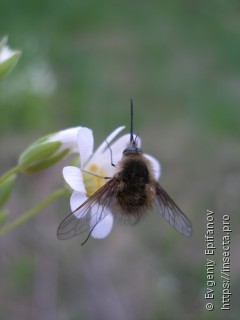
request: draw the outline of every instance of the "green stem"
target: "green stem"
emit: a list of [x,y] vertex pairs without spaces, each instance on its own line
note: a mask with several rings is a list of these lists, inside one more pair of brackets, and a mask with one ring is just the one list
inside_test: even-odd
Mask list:
[[11,176],[20,172],[20,168],[19,166],[15,166],[0,177],[0,185]]
[[64,195],[66,191],[65,187],[61,189],[59,189],[51,194],[40,202],[30,210],[23,214],[12,222],[6,225],[0,229],[0,236],[2,236],[11,231],[32,217],[38,213],[49,204],[58,198]]

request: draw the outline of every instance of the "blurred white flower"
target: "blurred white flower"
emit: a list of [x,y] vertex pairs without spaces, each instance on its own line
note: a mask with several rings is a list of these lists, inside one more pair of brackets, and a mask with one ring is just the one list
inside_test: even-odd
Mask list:
[[[111,149],[113,163],[115,164],[121,160],[123,151],[129,143],[129,134],[123,135],[114,142],[111,141],[126,127],[119,127],[110,134],[97,149],[93,154],[94,142],[93,135],[91,130],[87,128],[81,128],[78,132],[78,145],[80,157],[80,168],[72,166],[63,167],[63,177],[68,184],[73,190],[70,200],[70,207],[75,216],[78,218],[78,210],[76,210],[83,202],[105,184],[107,180],[98,177],[112,177],[114,174],[114,168],[111,164],[111,156],[110,151]],[[113,223],[113,216],[110,211],[109,213],[104,219],[95,226],[90,235],[95,238],[104,238],[110,233]],[[156,181],[160,176],[160,164],[156,159],[149,155],[144,155],[151,161],[155,174]],[[95,225],[94,212],[91,212],[92,219],[89,223]],[[141,141],[138,136],[138,146],[141,147]]]
[[0,79],[2,78],[10,72],[17,62],[21,54],[21,51],[17,50],[13,50],[8,47],[7,44],[7,37],[4,37],[0,42]]

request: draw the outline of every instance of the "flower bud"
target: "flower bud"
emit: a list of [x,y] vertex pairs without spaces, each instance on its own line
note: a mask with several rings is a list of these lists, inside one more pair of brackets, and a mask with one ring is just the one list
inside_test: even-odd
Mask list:
[[4,37],[0,42],[0,79],[4,78],[13,68],[16,64],[21,54],[21,51],[17,50],[11,50],[7,45],[7,37]]
[[48,167],[53,165],[61,160],[71,153],[77,152],[77,133],[80,127],[76,127],[74,128],[67,129],[59,132],[42,138],[38,140],[27,148],[20,156],[19,161],[19,166],[22,172],[29,174],[43,170]]

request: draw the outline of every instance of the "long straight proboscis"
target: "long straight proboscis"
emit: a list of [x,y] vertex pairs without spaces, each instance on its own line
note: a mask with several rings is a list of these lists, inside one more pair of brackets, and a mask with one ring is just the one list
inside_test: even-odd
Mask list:
[[134,140],[133,135],[133,101],[131,98],[131,120],[130,135],[130,142],[132,142]]

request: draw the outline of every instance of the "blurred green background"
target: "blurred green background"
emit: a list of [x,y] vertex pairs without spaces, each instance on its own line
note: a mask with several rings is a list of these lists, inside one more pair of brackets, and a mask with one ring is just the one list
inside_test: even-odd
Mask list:
[[[110,235],[102,241],[90,239],[83,248],[78,238],[63,242],[56,239],[57,226],[69,211],[68,199],[61,199],[26,224],[0,239],[0,319],[68,320],[93,319],[115,320],[202,319],[239,319],[240,311],[239,270],[240,266],[239,245],[240,136],[240,6],[239,1],[139,1],[60,1],[32,1],[2,0],[0,14],[0,35],[8,35],[11,48],[22,50],[23,54],[17,66],[0,85],[0,169],[2,174],[16,164],[19,154],[32,142],[43,135],[76,125],[88,126],[94,130],[96,146],[118,125],[129,125],[129,105],[132,97],[135,105],[135,130],[142,138],[144,151],[158,157],[162,166],[161,183],[192,221],[194,232],[192,238],[186,239],[173,230],[156,214],[152,214],[134,227],[115,225]],[[19,176],[8,206],[11,212],[8,222],[19,216],[63,183],[61,172],[64,162],[55,167],[29,177]],[[215,276],[215,310],[206,312],[204,295],[207,291],[205,241],[207,208],[215,212],[215,255],[211,257],[216,263]],[[220,276],[222,265],[222,217],[225,213],[231,216],[231,311],[222,311],[222,280]]]

